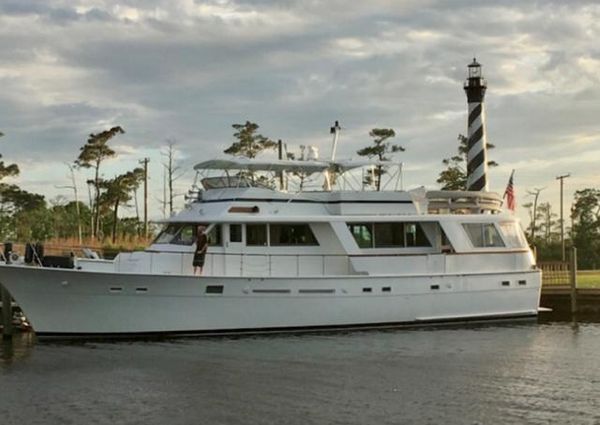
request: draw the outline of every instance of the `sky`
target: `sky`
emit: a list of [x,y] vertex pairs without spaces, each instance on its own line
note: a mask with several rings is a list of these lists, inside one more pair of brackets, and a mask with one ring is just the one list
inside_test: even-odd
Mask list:
[[[407,150],[395,158],[404,162],[404,186],[408,189],[420,186],[436,190],[442,159],[455,154],[458,134],[466,132],[467,103],[463,88],[468,63],[476,56],[488,84],[486,107],[488,141],[496,146],[488,155],[500,165],[489,172],[490,189],[502,193],[513,168],[519,216],[526,221],[527,192],[542,187],[540,202],[551,202],[558,213],[559,191],[558,175],[572,173],[565,181],[566,212],[575,190],[600,186],[600,3],[581,1],[428,1],[249,0],[245,1],[143,0],[0,0],[0,132],[0,150],[6,162],[19,164],[22,175],[12,180],[27,190],[45,194],[49,201],[59,196],[73,199],[69,181],[67,163],[74,161],[89,135],[120,124],[126,132],[109,142],[119,155],[102,166],[101,173],[108,178],[137,166],[140,159],[149,156],[151,216],[159,219],[165,145],[174,141],[179,165],[187,171],[177,182],[177,192],[184,193],[193,179],[193,164],[218,156],[233,142],[232,123],[257,122],[263,135],[286,142],[291,150],[300,145],[316,145],[323,156],[331,151],[329,129],[335,119],[343,126],[337,158],[354,158],[358,149],[370,143],[369,130],[376,127],[394,128],[397,142]],[[86,180],[92,172],[78,171],[79,191],[87,201]]]

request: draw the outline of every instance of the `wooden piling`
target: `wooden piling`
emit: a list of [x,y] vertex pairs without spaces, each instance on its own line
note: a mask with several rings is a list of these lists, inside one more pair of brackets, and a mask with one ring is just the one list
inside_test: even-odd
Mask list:
[[572,315],[577,313],[577,248],[572,246],[570,260],[571,260],[570,269],[570,291],[571,311]]
[[2,299],[2,313],[3,335],[4,338],[10,338],[13,333],[12,312],[11,297],[8,291],[0,284],[0,295]]

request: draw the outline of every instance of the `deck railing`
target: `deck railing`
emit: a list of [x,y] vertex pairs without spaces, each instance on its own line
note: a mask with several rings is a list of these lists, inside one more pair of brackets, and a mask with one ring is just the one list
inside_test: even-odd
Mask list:
[[[344,254],[260,254],[238,253],[206,253],[203,275],[212,275],[267,277],[277,276],[340,275],[356,274],[352,266],[351,257]],[[139,258],[130,262],[126,255],[119,256],[116,265],[118,271],[130,271],[129,266],[136,267],[138,272],[145,272],[163,274],[180,274],[184,275],[193,273],[192,259],[193,253],[146,252],[147,257],[142,264]]]

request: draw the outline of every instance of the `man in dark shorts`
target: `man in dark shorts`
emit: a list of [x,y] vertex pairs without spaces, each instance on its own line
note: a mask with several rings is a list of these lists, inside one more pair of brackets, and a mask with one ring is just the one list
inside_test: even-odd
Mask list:
[[193,259],[194,275],[202,275],[205,260],[205,256],[208,246],[208,239],[205,233],[206,226],[200,225],[197,228],[196,247]]

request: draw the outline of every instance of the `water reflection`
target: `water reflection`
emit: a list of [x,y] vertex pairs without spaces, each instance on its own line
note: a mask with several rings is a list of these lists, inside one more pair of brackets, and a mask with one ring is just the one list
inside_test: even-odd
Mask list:
[[7,365],[9,365],[15,361],[27,358],[31,353],[35,344],[36,338],[34,332],[24,332],[22,333],[18,333],[12,336],[12,338],[3,338],[0,343],[1,347],[0,354],[0,367]]

